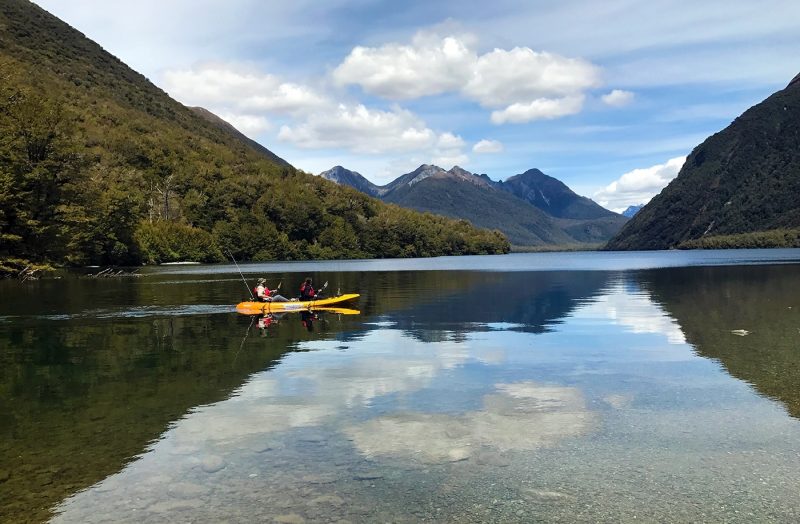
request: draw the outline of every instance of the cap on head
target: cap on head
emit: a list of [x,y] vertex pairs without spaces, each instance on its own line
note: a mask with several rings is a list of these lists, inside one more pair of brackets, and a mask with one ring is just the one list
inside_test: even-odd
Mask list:
[[266,279],[264,278],[259,278],[258,281],[258,283],[265,283],[266,281]]

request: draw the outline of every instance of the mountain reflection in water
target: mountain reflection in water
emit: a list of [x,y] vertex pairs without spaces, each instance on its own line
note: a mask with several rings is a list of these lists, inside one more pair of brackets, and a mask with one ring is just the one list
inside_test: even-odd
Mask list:
[[[740,511],[766,511],[788,519],[799,507],[788,486],[797,484],[800,459],[790,453],[800,433],[796,423],[753,390],[780,401],[797,415],[797,355],[800,265],[646,270],[633,272],[578,271],[560,272],[415,271],[329,274],[333,285],[362,294],[359,316],[322,315],[309,331],[298,315],[260,319],[237,315],[222,305],[241,294],[241,279],[199,281],[196,275],[116,284],[130,291],[122,310],[111,293],[87,304],[48,307],[47,318],[36,315],[33,303],[0,323],[2,440],[0,474],[6,477],[0,513],[6,520],[46,520],[58,501],[56,522],[89,522],[113,520],[272,520],[410,520],[487,521],[569,520],[576,515],[616,518],[729,519]],[[761,475],[767,484],[746,483],[750,494],[734,498],[727,479]],[[726,501],[697,509],[696,500]],[[670,479],[683,478],[679,497]],[[730,333],[736,328],[751,332],[743,338]],[[275,279],[297,280],[299,275],[283,274]]]
[[[731,375],[753,385],[758,392],[783,403],[793,417],[800,418],[800,265],[782,265],[757,267],[684,268],[665,271],[645,271],[638,274],[636,280],[665,311],[676,321],[687,340],[701,356],[718,360]],[[737,330],[743,330],[744,337],[736,334]]]

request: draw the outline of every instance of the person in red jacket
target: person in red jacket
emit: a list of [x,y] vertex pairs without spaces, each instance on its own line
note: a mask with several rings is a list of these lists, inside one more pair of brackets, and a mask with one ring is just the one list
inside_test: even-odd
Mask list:
[[263,277],[258,280],[258,284],[254,290],[258,301],[277,302],[285,302],[289,300],[279,294],[277,294],[277,290],[270,290],[266,285],[266,281]]
[[318,298],[318,293],[314,290],[311,277],[307,277],[300,287],[300,301],[306,301],[313,300]]

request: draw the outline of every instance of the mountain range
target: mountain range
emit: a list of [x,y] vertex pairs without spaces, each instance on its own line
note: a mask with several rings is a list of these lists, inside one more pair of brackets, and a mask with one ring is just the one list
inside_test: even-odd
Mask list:
[[711,136],[693,150],[677,176],[640,211],[636,214],[608,244],[606,249],[666,249],[680,247],[769,247],[795,245],[800,237],[796,231],[800,226],[800,74],[785,87],[746,111],[723,130]]
[[600,206],[588,198],[577,195],[562,182],[534,168],[500,182],[491,180],[486,174],[475,174],[456,166],[449,170],[433,165],[423,165],[413,171],[400,176],[384,186],[375,185],[359,173],[338,166],[319,174],[323,178],[352,187],[364,193],[407,208],[468,220],[476,226],[499,230],[507,236],[512,244],[519,246],[539,246],[605,242],[619,230],[627,219]]

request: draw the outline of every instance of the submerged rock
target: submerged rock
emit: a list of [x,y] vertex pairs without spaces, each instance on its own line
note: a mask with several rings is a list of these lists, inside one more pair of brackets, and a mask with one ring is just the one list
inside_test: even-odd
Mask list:
[[214,473],[221,470],[221,469],[225,468],[226,464],[225,460],[218,456],[210,456],[202,459],[200,466],[203,471],[207,473]]

